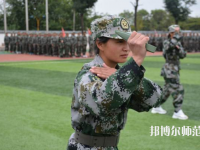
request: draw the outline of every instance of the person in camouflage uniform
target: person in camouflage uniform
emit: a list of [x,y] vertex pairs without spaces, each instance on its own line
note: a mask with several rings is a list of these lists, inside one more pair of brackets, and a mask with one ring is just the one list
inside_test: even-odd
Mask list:
[[41,33],[39,33],[37,39],[38,43],[37,41],[37,50],[36,54],[38,55],[42,54],[41,49],[41,45],[42,45],[41,41],[42,41],[41,37]]
[[[84,65],[76,77],[74,84],[71,112],[72,126],[75,131],[71,136],[68,143],[67,150],[118,150],[117,143],[118,145],[120,131],[124,128],[127,118],[128,109],[132,109],[139,112],[146,111],[159,104],[159,98],[161,94],[161,88],[157,85],[144,77],[145,68],[141,65],[145,57],[146,53],[145,44],[148,42],[149,38],[137,32],[133,32],[127,42],[119,36],[115,34],[115,30],[119,30],[127,32],[132,32],[128,23],[124,18],[122,18],[115,16],[107,16],[95,20],[90,24],[94,42],[95,40],[97,53],[93,61]],[[108,77],[103,77],[96,72],[100,69],[108,69]],[[126,62],[128,55],[131,50],[133,56]],[[123,63],[127,62],[121,67],[117,63]]]
[[9,38],[8,33],[6,33],[4,38],[5,50],[5,51],[9,51],[10,37]]
[[22,45],[23,39],[22,33],[19,32],[18,35],[18,48],[17,53],[21,53],[23,48],[23,43]]
[[80,32],[79,34],[78,32],[77,37],[77,50],[76,54],[77,52],[77,57],[81,57],[81,53],[82,43],[83,37]]
[[33,54],[36,54],[37,52],[37,33],[33,34],[32,40],[33,50]]
[[65,45],[64,41],[65,37],[62,36],[62,33],[60,33],[59,40],[59,48],[58,46],[59,50],[58,49],[59,53],[59,57],[64,57],[65,55]]
[[89,35],[89,56],[92,57],[94,52],[94,43],[93,39],[91,35]]
[[41,35],[41,54],[44,55],[46,54],[46,45],[47,41],[46,34],[42,34],[44,35]]
[[29,54],[33,54],[33,34],[29,34],[28,41],[29,50]]
[[25,46],[24,48],[25,45],[25,41],[26,43],[25,38],[25,33],[22,33],[21,36],[21,53],[25,53]]
[[49,44],[48,49],[48,55],[53,55],[52,50],[53,49],[52,46],[52,42],[53,34],[50,34],[49,32],[48,39],[48,44],[49,42],[48,46]]
[[162,42],[162,40],[163,42],[162,37],[163,39],[162,34],[158,34],[158,51],[162,51],[162,44],[163,46]]
[[16,51],[18,51],[18,38],[17,34],[14,33],[13,36],[13,42],[12,40],[13,44],[13,49],[16,54]]
[[[181,42],[180,31],[180,27],[177,25],[173,25],[169,26],[169,34],[168,39],[164,41],[163,46],[163,55],[166,61],[161,70],[161,76],[163,76],[165,81],[165,86],[164,84],[163,92],[161,98],[161,102],[163,103],[167,100],[170,95],[172,95],[173,99],[173,104],[175,109],[172,118],[177,119],[185,120],[188,119],[188,115],[187,117],[183,112],[181,108],[182,106],[184,95],[184,91],[183,87],[180,83],[180,73],[179,75],[180,67],[180,59],[182,59],[186,57],[186,52],[182,46],[180,40]],[[166,112],[160,105],[159,107],[153,108],[151,112],[154,113],[165,114]]]
[[189,47],[188,52],[190,52],[194,51],[194,42],[193,33],[189,33]]
[[198,42],[198,53],[200,50],[200,33],[196,34],[199,36],[197,36]]
[[10,44],[9,42],[10,48],[9,47],[10,51],[11,52],[15,52],[15,43],[16,45],[15,40],[15,34],[13,33],[12,32],[9,38]]
[[84,31],[83,33],[82,44],[81,48],[82,46],[82,51],[83,57],[88,57],[86,56],[86,52],[87,40],[86,33]]
[[71,56],[71,57],[75,57],[75,52],[77,45],[77,36],[76,38],[74,31],[71,35],[70,39],[71,43],[70,42],[71,46],[70,50]]
[[24,51],[26,53],[28,53],[28,38],[29,34],[27,33],[25,33],[25,38]]
[[57,55],[58,55],[58,51],[57,50],[58,46],[58,42],[59,38],[58,38],[56,33],[54,33],[51,38],[51,42],[52,52],[52,56]]
[[70,37],[69,38],[69,33],[66,33],[66,35],[64,39],[65,49],[65,56],[68,57],[69,57],[69,53],[71,50],[71,44],[70,46],[71,42]]
[[199,43],[198,38],[198,34],[196,33],[194,33],[194,42],[195,48],[195,52],[198,52],[198,41]]
[[183,33],[183,34],[182,38],[181,43],[185,50],[186,52],[188,49],[188,38],[187,33]]

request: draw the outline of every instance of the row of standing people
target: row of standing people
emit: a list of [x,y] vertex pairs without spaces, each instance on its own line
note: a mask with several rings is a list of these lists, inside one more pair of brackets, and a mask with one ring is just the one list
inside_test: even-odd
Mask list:
[[[192,32],[188,33],[181,33],[181,43],[187,52],[199,52],[200,50],[200,33],[197,33]],[[158,33],[154,34],[146,34],[149,38],[150,36],[149,44],[151,44],[157,47],[157,51],[162,51],[163,49],[163,43],[167,38],[168,40],[168,33]]]
[[[70,37],[68,32],[64,38],[62,34],[63,33],[57,34],[56,33],[50,34],[34,34],[20,33],[16,34],[12,33],[9,37],[7,32],[4,39],[5,45],[5,50],[17,53],[23,53],[50,55],[54,56],[55,55],[61,57],[75,57],[73,56],[82,57],[86,57],[86,50],[87,42],[89,45],[89,52],[90,56],[94,56],[94,44],[91,36],[89,35],[88,40],[85,33],[81,34],[82,33],[78,33],[76,37],[75,34],[76,33],[72,33]],[[200,33],[196,33],[190,32],[192,33],[182,33],[182,35],[181,42],[187,52],[199,52],[200,50]],[[163,47],[163,41],[164,41],[168,38],[168,34],[164,33],[152,34],[145,34],[150,38],[149,43],[157,47],[157,51],[162,51]]]
[[8,33],[6,33],[4,38],[5,48],[6,51],[10,51],[16,53],[26,53],[38,55],[47,55],[63,57],[88,57],[86,56],[86,52],[87,42],[89,45],[89,52],[90,56],[93,56],[94,52],[94,44],[91,36],[89,35],[87,39],[87,37],[85,31],[83,34],[79,33],[78,34],[72,33],[71,36],[67,32],[64,36],[63,33],[57,34],[58,33],[49,34],[51,33],[45,34],[36,34],[20,33],[14,34],[16,33],[11,33],[9,37]]

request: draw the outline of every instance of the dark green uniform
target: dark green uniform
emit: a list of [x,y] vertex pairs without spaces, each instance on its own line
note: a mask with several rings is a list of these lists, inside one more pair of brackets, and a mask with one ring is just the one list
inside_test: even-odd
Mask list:
[[[162,97],[161,102],[164,103],[171,94],[173,98],[173,104],[175,108],[175,112],[178,112],[181,108],[183,101],[184,95],[184,91],[183,87],[180,83],[180,76],[179,72],[180,68],[180,59],[182,59],[186,57],[186,52],[183,47],[182,48],[181,42],[174,38],[169,38],[169,39],[164,41],[163,46],[163,55],[166,61],[166,62],[162,68],[161,72],[161,76],[163,76],[165,81],[165,85],[164,85]],[[176,47],[178,46],[179,48]]]
[[6,32],[4,39],[5,47],[5,51],[9,51],[10,38]]

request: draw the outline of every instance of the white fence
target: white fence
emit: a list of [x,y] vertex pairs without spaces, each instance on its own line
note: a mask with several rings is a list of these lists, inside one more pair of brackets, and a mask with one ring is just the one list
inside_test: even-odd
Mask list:
[[4,46],[4,38],[5,34],[4,33],[0,33],[0,47]]

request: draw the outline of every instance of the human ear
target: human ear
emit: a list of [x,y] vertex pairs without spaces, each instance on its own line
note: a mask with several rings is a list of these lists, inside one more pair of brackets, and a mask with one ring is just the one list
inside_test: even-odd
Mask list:
[[104,51],[104,47],[103,49],[104,44],[105,43],[103,43],[98,40],[95,41],[95,42],[97,46],[100,51]]

